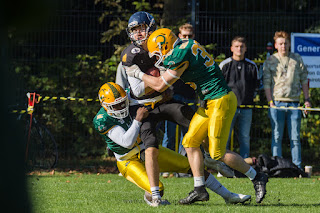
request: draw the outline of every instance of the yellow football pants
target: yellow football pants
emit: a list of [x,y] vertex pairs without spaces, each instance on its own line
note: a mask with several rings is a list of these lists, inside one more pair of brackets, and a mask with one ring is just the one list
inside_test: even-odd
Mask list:
[[228,94],[220,98],[212,100],[207,100],[207,109],[199,108],[193,117],[190,124],[188,131],[184,137],[182,143],[183,146],[187,148],[190,147],[199,147],[205,138],[208,136],[209,140],[209,151],[210,155],[213,159],[218,160],[225,154],[226,150],[226,146],[232,121],[237,108],[237,98],[233,92],[229,92]]
[[[151,195],[151,191],[149,182],[145,167],[144,162],[139,159],[137,155],[135,155],[128,160],[122,161],[117,161],[117,165],[120,172],[125,178],[135,184],[142,189],[150,193]],[[187,173],[190,167],[187,157],[181,155],[169,149],[159,146],[159,153],[158,160],[159,164],[160,172],[168,172]],[[160,192],[165,188],[160,180],[159,184]]]

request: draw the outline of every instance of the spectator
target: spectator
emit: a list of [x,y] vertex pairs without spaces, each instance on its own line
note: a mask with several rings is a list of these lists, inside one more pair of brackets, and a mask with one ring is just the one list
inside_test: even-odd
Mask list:
[[178,37],[181,39],[194,39],[195,36],[193,26],[190,24],[188,23],[186,23],[182,25],[179,28],[179,32]]
[[247,50],[246,41],[245,37],[237,36],[231,41],[231,48],[232,56],[228,58],[221,62],[219,66],[228,85],[232,90],[235,94],[237,98],[237,109],[231,125],[230,133],[228,138],[227,147],[231,146],[230,145],[230,140],[232,132],[232,129],[236,126],[239,143],[240,147],[240,156],[244,158],[249,157],[250,151],[250,133],[252,118],[252,108],[245,107],[243,108],[239,105],[253,105],[253,101],[255,94],[255,90],[257,89],[259,82],[257,78],[258,69],[255,63],[244,56]]
[[300,55],[296,53],[289,53],[290,43],[289,33],[282,31],[277,31],[274,36],[275,48],[278,52],[274,54],[266,61],[264,68],[264,74],[263,79],[265,92],[268,103],[270,107],[269,114],[272,130],[272,141],[271,145],[272,155],[282,157],[282,141],[285,124],[287,121],[287,127],[290,140],[291,153],[292,157],[292,162],[300,168],[301,168],[301,149],[300,138],[301,116],[300,110],[290,110],[275,108],[272,107],[298,107],[302,88],[304,96],[304,103],[305,107],[311,107],[309,92],[307,75],[308,73]]

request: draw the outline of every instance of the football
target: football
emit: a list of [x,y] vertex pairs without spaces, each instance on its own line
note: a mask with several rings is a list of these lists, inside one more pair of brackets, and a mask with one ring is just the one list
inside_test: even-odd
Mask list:
[[[159,69],[155,67],[152,67],[148,69],[145,73],[152,76],[157,77],[161,76],[160,75],[160,71]],[[153,89],[152,91],[151,91],[145,94],[148,95],[149,95],[155,92]]]
[[161,76],[160,75],[160,70],[159,69],[155,67],[152,67],[148,69],[145,73],[152,76],[157,77]]

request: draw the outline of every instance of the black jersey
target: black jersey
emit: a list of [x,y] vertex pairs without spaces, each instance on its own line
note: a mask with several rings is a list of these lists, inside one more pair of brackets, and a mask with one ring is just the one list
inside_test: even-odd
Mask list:
[[[137,65],[140,69],[142,72],[146,72],[149,68],[154,67],[156,60],[155,55],[151,58],[149,57],[149,53],[146,51],[140,46],[134,44],[130,44],[126,49],[125,48],[121,54],[121,57],[122,65],[125,66],[129,67],[133,65]],[[132,99],[133,98],[139,100],[141,100],[158,96],[162,93],[156,92],[155,92],[149,95],[145,95],[141,97],[137,97],[131,92],[130,94]]]
[[148,52],[143,49],[143,48],[139,46],[134,44],[130,44],[126,49],[125,48],[121,54],[121,60],[123,65],[129,67],[135,64],[136,65],[142,70],[140,71],[146,72],[149,68],[153,67],[156,61],[156,58],[154,57],[150,58]]
[[234,60],[230,57],[220,63],[220,68],[226,81],[228,85],[236,95],[238,103],[238,105],[252,105],[253,103],[254,95],[259,83],[257,76],[258,70],[256,64],[250,60],[246,58],[244,60],[238,61]]

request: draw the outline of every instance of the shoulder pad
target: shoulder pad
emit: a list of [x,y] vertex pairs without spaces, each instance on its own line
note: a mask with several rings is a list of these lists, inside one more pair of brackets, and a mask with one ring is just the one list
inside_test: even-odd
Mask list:
[[121,60],[122,64],[126,66],[130,66],[134,64],[133,62],[136,55],[140,53],[145,52],[142,48],[133,44],[130,44],[121,54]]
[[103,108],[96,114],[96,115],[93,120],[93,123],[96,130],[100,133],[102,133],[109,129],[117,123],[106,113],[104,113]]

